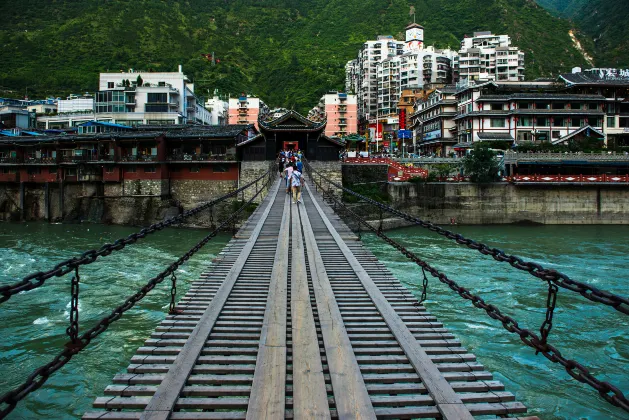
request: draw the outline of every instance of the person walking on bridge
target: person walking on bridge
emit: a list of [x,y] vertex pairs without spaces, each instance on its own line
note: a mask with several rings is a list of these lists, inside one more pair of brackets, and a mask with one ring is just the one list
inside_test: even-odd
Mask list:
[[302,186],[305,182],[301,172],[297,169],[295,164],[291,176],[291,181],[293,200],[293,204],[302,203],[302,190],[301,192]]
[[286,162],[286,169],[285,167],[284,172],[286,183],[286,193],[289,194],[291,190],[291,176],[294,169],[294,167],[292,163],[288,160]]

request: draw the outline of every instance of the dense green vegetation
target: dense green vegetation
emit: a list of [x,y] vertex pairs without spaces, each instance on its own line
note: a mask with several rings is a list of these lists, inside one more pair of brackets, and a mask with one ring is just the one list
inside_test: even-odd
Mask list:
[[[481,29],[512,35],[514,44],[526,51],[527,77],[553,76],[585,63],[583,57],[573,46],[568,35],[570,23],[552,16],[532,0],[202,0],[174,1],[170,0],[4,0],[2,24],[0,31],[0,96],[21,96],[28,86],[29,96],[58,95],[96,90],[99,72],[131,69],[175,71],[178,64],[183,64],[185,73],[195,80],[198,93],[205,94],[215,88],[234,94],[243,91],[259,95],[272,106],[284,106],[304,112],[315,104],[322,93],[331,89],[344,89],[344,63],[355,57],[363,42],[380,34],[391,34],[401,38],[405,25],[413,19],[409,14],[410,6],[415,8],[417,21],[426,26],[426,42],[441,47],[457,47],[462,36]],[[214,52],[220,63],[213,67],[201,54]]]
[[480,142],[475,144],[471,153],[465,156],[463,160],[463,165],[465,174],[470,177],[471,182],[482,183],[493,182],[498,180],[499,168],[499,164],[496,159],[496,153],[492,150],[490,144]]
[[627,22],[629,18],[629,2],[625,0],[537,0],[537,2],[559,16],[573,20],[580,29],[594,40],[595,47],[594,52],[595,64],[600,67],[629,67],[629,26]]

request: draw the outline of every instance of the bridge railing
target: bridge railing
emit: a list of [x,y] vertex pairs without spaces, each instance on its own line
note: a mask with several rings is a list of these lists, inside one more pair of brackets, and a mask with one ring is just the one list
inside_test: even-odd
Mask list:
[[[322,191],[324,197],[332,201],[336,210],[349,216],[356,221],[358,234],[362,225],[414,262],[423,270],[423,284],[421,302],[425,301],[428,283],[426,271],[446,285],[464,299],[470,300],[475,307],[485,310],[488,316],[501,322],[506,330],[519,336],[522,342],[535,350],[536,354],[541,353],[551,362],[561,364],[570,376],[592,387],[608,402],[629,412],[629,400],[618,387],[598,379],[584,366],[574,360],[564,357],[558,348],[548,343],[548,337],[552,328],[557,296],[560,287],[575,292],[592,301],[610,306],[622,314],[629,315],[629,299],[597,288],[588,284],[570,279],[567,275],[552,269],[547,269],[537,263],[525,260],[514,255],[507,254],[503,251],[464,237],[434,224],[409,215],[387,205],[371,199],[342,186],[326,177],[306,163],[306,171],[317,189]],[[481,254],[492,256],[496,261],[509,263],[514,268],[525,271],[545,282],[548,288],[545,318],[539,329],[539,335],[528,329],[520,326],[516,320],[505,314],[496,306],[488,303],[482,298],[454,281],[396,241],[384,234],[382,230],[382,212],[387,212],[421,227],[428,229],[471,249],[478,250]],[[347,206],[331,187],[343,192],[379,208],[380,212],[380,223],[377,228]]]
[[[112,244],[105,244],[98,251],[94,250],[85,252],[81,256],[62,262],[49,271],[36,273],[26,277],[22,282],[2,288],[2,302],[7,300],[16,293],[42,286],[47,278],[63,275],[75,271],[71,281],[71,293],[70,324],[66,331],[70,340],[53,360],[37,369],[20,385],[0,397],[0,419],[11,413],[18,403],[43,385],[51,375],[61,368],[86,347],[94,339],[104,332],[127,311],[142,299],[159,284],[170,277],[171,287],[169,313],[177,313],[175,302],[177,286],[175,271],[201,249],[222,230],[230,226],[235,230],[235,224],[239,217],[254,201],[259,195],[268,190],[275,179],[274,172],[269,171],[252,182],[217,199],[199,206],[180,215],[154,225],[128,237],[120,239]],[[79,295],[80,281],[79,266],[94,263],[100,256],[106,256],[150,234],[181,221],[230,198],[236,198],[247,189],[255,187],[256,192],[247,202],[241,201],[241,206],[230,214],[223,222],[213,228],[210,233],[156,276],[150,279],[144,286],[91,328],[79,336]]]

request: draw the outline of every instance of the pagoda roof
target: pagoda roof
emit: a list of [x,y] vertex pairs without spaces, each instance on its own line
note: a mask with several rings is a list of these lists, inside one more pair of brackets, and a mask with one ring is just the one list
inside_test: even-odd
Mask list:
[[280,116],[270,121],[266,121],[260,116],[258,120],[261,130],[266,131],[317,131],[321,130],[325,127],[327,120],[319,121],[313,121],[302,115],[296,111],[291,110]]

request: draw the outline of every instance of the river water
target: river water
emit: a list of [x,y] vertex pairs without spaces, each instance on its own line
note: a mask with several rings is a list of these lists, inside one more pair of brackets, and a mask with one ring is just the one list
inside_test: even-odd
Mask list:
[[[624,419],[626,414],[601,401],[594,391],[570,378],[563,370],[525,346],[497,322],[455,295],[444,285],[430,278],[427,306],[488,369],[535,414],[545,419]],[[95,397],[101,396],[115,374],[124,372],[136,350],[164,317],[168,307],[169,285],[164,282],[51,378],[41,389],[27,397],[9,417],[13,419],[76,418],[89,409]],[[629,273],[629,226],[457,226],[457,232],[564,272],[574,278],[620,294],[628,295]],[[453,278],[512,316],[524,326],[537,329],[543,319],[546,294],[545,283],[430,232],[415,227],[388,233]],[[0,393],[16,386],[37,367],[50,361],[67,340],[65,333],[69,318],[69,277],[50,279],[44,287],[17,296],[0,306],[0,358],[3,370],[0,380]],[[203,237],[203,230],[170,229],[155,234],[90,266],[81,269],[81,290],[80,319],[83,330],[92,325]],[[601,379],[610,381],[629,394],[629,318],[601,305],[596,305],[566,290],[560,289],[554,327],[549,340],[565,354],[588,366]],[[133,233],[135,228],[95,225],[55,225],[33,223],[29,224],[0,224],[0,284],[6,284],[31,272],[49,268],[57,262],[82,251]],[[369,248],[415,293],[419,293],[420,271],[396,251],[373,236],[366,235],[364,239]],[[227,234],[213,240],[178,272],[181,295],[230,238]]]

